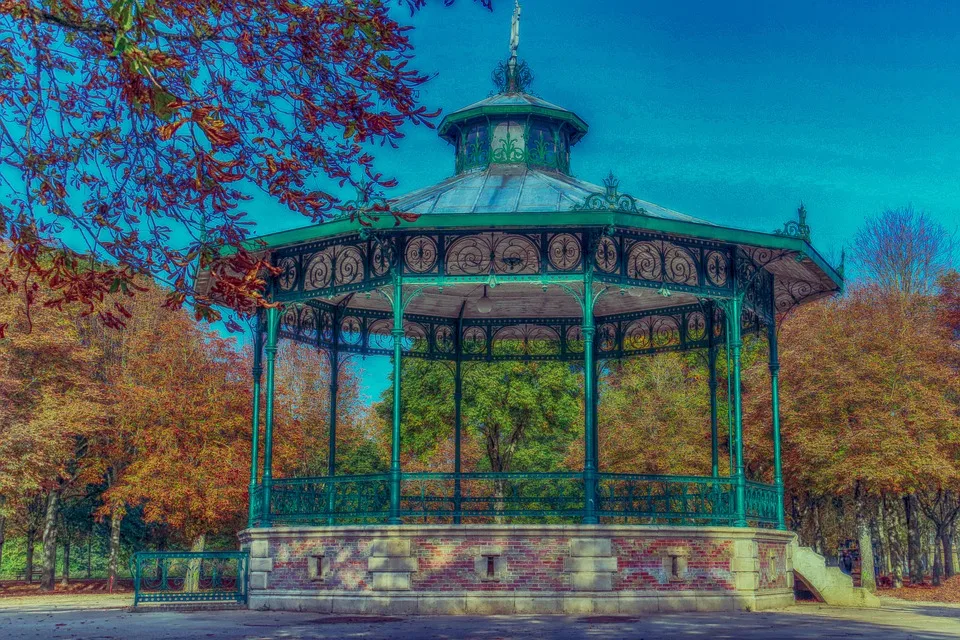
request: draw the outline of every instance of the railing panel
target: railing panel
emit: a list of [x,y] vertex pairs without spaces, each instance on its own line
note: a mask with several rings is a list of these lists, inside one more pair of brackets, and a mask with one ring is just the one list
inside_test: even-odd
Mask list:
[[[400,516],[405,522],[448,523],[457,517],[463,524],[491,522],[579,522],[584,512],[584,478],[581,472],[531,473],[463,473],[458,477],[452,473],[408,473],[401,474]],[[683,525],[731,525],[735,519],[733,478],[729,478],[597,473],[597,514],[607,522]],[[390,479],[387,474],[377,475],[274,479],[271,491],[271,520],[277,523],[327,524],[384,524],[389,516]],[[747,481],[746,508],[748,521],[760,525],[775,524],[777,494],[773,486]]]
[[598,503],[598,515],[625,522],[683,525],[727,524],[733,519],[733,485],[729,478],[720,478],[689,476],[667,476],[620,474],[605,474],[599,474]]
[[748,522],[761,526],[768,525],[777,525],[777,504],[779,497],[775,486],[751,481],[746,481],[746,492],[745,509]]
[[247,574],[248,554],[244,552],[137,552],[131,559],[131,573],[133,577],[135,594],[134,606],[148,602],[226,602],[247,603]]

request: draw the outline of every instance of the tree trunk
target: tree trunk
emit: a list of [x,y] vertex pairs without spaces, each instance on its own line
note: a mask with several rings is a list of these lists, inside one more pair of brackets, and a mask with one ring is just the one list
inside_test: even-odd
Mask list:
[[873,547],[867,510],[866,498],[858,485],[855,494],[856,525],[861,564],[861,586],[871,592],[876,590]]
[[818,554],[823,555],[826,547],[823,534],[819,499],[815,499],[813,503],[814,537],[814,549]]
[[923,583],[923,569],[921,557],[921,545],[918,515],[915,496],[908,494],[903,497],[907,530],[907,556],[909,577],[911,585],[917,585]]
[[122,519],[124,514],[122,505],[114,505],[111,514],[111,531],[109,549],[108,572],[108,590],[112,593],[117,577],[117,570],[119,559],[120,534]]
[[63,546],[64,548],[61,586],[67,587],[69,583],[70,569],[70,553],[71,545],[69,537],[66,537]]
[[935,587],[941,585],[942,570],[942,556],[940,546],[939,546],[936,533],[934,533],[934,537],[932,541],[932,546],[934,558],[933,565],[932,583]]
[[[187,575],[185,576],[184,591],[186,593],[199,591],[201,567],[202,563],[200,559],[191,559],[188,563]],[[205,543],[205,534],[200,534],[193,542],[191,546],[191,552],[200,552],[204,551]]]
[[94,536],[94,530],[95,526],[91,526],[91,530],[87,540],[86,574],[86,578],[90,580],[92,573],[92,544]]
[[899,514],[895,509],[896,501],[889,501],[884,495],[882,506],[884,515],[883,519],[885,531],[887,538],[887,545],[890,551],[892,583],[894,588],[898,589],[903,587],[904,562],[904,548],[899,534],[901,522]]
[[944,571],[945,577],[950,578],[955,574],[955,569],[953,561],[953,548],[951,527],[947,526],[940,536],[940,542],[942,546]]
[[43,539],[43,564],[40,588],[45,591],[53,591],[55,587],[56,552],[57,546],[57,521],[60,493],[59,489],[51,489],[48,494],[44,520]]
[[[5,540],[5,518],[0,514],[0,565],[2,565],[3,548]],[[4,505],[5,501],[4,497],[0,496],[0,508]]]
[[31,528],[27,530],[26,537],[26,548],[25,571],[25,578],[28,583],[32,583],[33,577],[33,564],[35,540],[35,530]]

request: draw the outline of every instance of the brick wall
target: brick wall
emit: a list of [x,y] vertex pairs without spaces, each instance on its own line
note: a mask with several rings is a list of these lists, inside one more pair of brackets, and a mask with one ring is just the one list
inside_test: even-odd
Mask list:
[[[409,535],[411,556],[417,559],[417,570],[410,575],[410,589],[418,591],[497,591],[571,592],[570,574],[563,567],[570,548],[570,536],[499,536]],[[730,540],[692,537],[611,536],[611,546],[617,569],[612,578],[612,591],[678,591],[689,590],[719,592],[734,590],[734,582],[731,567],[733,544]],[[268,538],[269,557],[274,559],[267,588],[273,590],[329,590],[362,592],[371,590],[371,575],[368,569],[373,539],[360,534],[341,537]],[[759,541],[760,589],[786,588],[784,543]],[[477,570],[476,559],[494,548],[504,564],[496,580],[483,580]],[[330,573],[321,580],[312,580],[307,576],[310,556],[323,556],[329,559]],[[670,575],[670,554],[682,556],[684,566],[680,576]]]

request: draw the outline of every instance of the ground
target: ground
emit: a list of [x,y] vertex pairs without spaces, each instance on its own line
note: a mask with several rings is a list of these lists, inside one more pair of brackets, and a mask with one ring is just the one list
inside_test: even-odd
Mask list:
[[906,602],[885,597],[881,610],[831,608],[813,604],[799,605],[775,612],[745,613],[656,614],[641,616],[592,616],[392,617],[334,616],[303,613],[236,610],[214,611],[128,611],[129,596],[67,596],[53,599],[31,597],[5,599],[0,606],[0,638],[55,640],[62,638],[98,640],[122,639],[153,640],[180,638],[240,639],[307,639],[486,640],[558,638],[562,640],[632,638],[648,640],[672,638],[747,639],[776,638],[780,640],[861,637],[875,637],[887,640],[960,638],[960,606]]

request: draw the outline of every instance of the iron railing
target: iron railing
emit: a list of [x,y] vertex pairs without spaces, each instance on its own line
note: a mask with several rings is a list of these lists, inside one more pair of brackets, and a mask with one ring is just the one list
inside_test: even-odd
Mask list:
[[218,551],[214,552],[137,552],[131,557],[130,566],[134,584],[134,606],[144,603],[173,602],[233,602],[244,604],[247,600],[247,575],[248,553],[239,551]]
[[[580,472],[528,473],[440,473],[409,472],[401,474],[399,518],[408,523],[463,523],[580,522],[585,510],[584,474]],[[736,518],[735,479],[727,477],[677,476],[600,473],[596,476],[597,515],[603,522],[637,524],[696,525],[732,525]],[[390,514],[390,474],[370,475],[275,479],[271,484],[269,519],[275,524],[385,524]],[[744,510],[749,524],[756,526],[776,525],[777,490],[773,485],[747,481]],[[253,525],[262,523],[262,488],[257,486],[253,496],[257,503]]]

